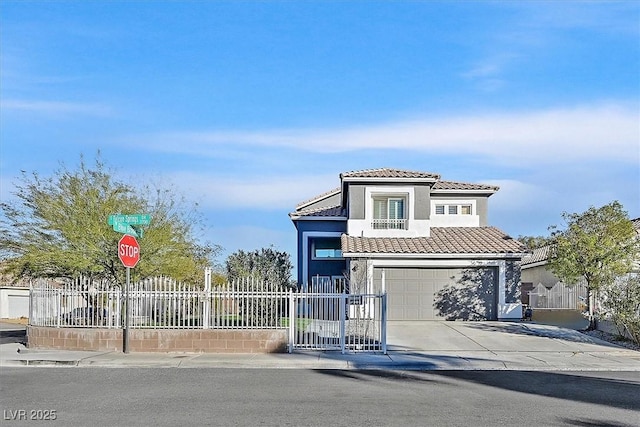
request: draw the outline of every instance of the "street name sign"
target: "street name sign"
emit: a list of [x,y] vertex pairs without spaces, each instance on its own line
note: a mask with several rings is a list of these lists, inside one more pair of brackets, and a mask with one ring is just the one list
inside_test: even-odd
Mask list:
[[110,215],[108,219],[108,224],[113,225],[116,223],[124,223],[128,225],[149,225],[151,220],[151,215],[147,214],[121,214],[117,215]]
[[113,225],[113,230],[117,232],[125,234],[129,234],[135,237],[142,237],[138,235],[137,229],[136,231],[132,226],[125,223],[119,222],[115,222]]
[[150,224],[151,219],[151,215],[147,214],[116,214],[114,215],[109,215],[107,224],[112,225],[114,231],[125,234],[131,235],[135,237],[143,237],[143,230],[142,226]]

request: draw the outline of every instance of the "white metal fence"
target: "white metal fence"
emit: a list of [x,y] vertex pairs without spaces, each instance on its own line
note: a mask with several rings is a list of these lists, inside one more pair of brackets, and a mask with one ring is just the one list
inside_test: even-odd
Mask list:
[[29,324],[37,326],[63,327],[94,327],[117,328],[121,327],[121,314],[122,297],[120,288],[103,281],[94,281],[84,278],[80,278],[62,285],[52,284],[45,281],[38,281],[32,284],[30,290]]
[[[250,278],[212,287],[210,274],[206,274],[204,287],[184,285],[168,278],[154,278],[131,284],[128,295],[130,310],[129,329],[289,329],[289,350],[300,349],[354,351],[386,351],[386,295],[298,292],[294,290],[271,285],[263,281]],[[121,287],[102,282],[80,279],[66,284],[54,284],[41,281],[32,285],[30,295],[30,326],[73,327],[120,328],[124,326],[124,293]]]
[[382,352],[386,354],[386,295],[333,293],[308,293],[293,293],[290,302],[291,324],[289,341],[290,351],[294,349],[329,350],[337,350],[355,352]]

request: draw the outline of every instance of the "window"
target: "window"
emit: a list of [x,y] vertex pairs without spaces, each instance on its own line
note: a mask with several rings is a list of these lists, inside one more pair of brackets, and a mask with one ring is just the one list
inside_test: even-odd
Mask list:
[[435,215],[473,215],[473,204],[468,204],[452,203],[450,204],[435,204]]
[[342,258],[341,245],[340,238],[325,238],[321,239],[315,239],[313,242],[313,258],[320,258],[324,259],[329,258]]
[[374,210],[373,221],[373,229],[405,229],[406,224],[405,209],[405,198],[389,197],[376,197],[373,201]]

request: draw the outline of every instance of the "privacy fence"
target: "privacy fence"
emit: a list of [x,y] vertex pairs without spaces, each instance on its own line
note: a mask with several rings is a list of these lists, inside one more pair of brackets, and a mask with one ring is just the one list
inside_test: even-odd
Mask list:
[[[275,286],[265,281],[248,278],[212,287],[210,274],[206,274],[204,286],[185,285],[168,278],[154,278],[130,284],[128,293],[129,317],[128,328],[143,330],[187,330],[287,330],[289,351],[297,349],[386,352],[386,295],[315,292],[301,292],[296,289]],[[32,284],[30,296],[30,326],[62,328],[96,328],[117,329],[125,326],[125,293],[123,287],[106,282],[79,279],[63,284],[58,284],[42,281]]]
[[580,283],[569,286],[559,282],[549,289],[540,283],[533,290],[529,292],[529,303],[532,308],[557,309],[565,309],[584,310],[586,307],[586,301],[587,291],[586,284]]

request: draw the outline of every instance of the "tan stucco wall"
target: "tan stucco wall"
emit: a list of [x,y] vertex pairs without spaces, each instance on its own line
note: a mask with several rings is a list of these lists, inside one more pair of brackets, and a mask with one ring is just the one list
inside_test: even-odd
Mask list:
[[[287,351],[288,330],[166,330],[160,329],[138,330],[134,329],[129,331],[129,352],[178,352],[201,353],[273,353]],[[27,326],[28,348],[103,351],[122,351],[122,329],[57,328]]]

